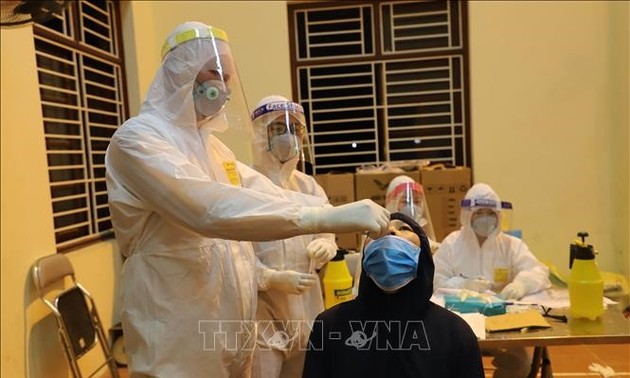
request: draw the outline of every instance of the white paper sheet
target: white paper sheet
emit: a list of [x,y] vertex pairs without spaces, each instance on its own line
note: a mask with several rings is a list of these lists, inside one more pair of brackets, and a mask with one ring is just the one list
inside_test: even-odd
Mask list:
[[485,321],[485,316],[479,313],[463,313],[453,312],[465,320],[469,325],[479,340],[485,340],[486,336]]
[[[564,288],[552,288],[525,296],[519,300],[516,304],[537,304],[545,307],[557,309],[563,308],[567,308],[570,306],[569,293],[568,289]],[[605,297],[604,296],[603,301],[604,306],[617,303]]]

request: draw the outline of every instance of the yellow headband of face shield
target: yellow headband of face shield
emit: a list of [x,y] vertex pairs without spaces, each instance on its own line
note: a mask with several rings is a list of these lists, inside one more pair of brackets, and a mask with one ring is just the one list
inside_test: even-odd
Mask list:
[[168,39],[164,44],[161,51],[161,58],[163,59],[171,50],[180,45],[191,40],[204,38],[211,39],[219,39],[228,42],[228,38],[227,34],[224,30],[214,27],[208,27],[206,28],[186,30],[175,35]]

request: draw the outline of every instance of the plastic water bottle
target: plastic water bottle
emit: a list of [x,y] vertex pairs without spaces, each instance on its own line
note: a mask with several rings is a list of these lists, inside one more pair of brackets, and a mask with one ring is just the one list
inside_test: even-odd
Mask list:
[[344,257],[346,252],[345,250],[339,249],[335,257],[328,262],[323,279],[324,295],[325,308],[327,309],[335,305],[353,299],[353,281]]
[[595,253],[592,245],[587,245],[585,239],[589,234],[581,231],[578,235],[582,240],[577,239],[574,243],[570,245],[570,273],[568,279],[570,306],[569,312],[572,317],[579,318],[586,318],[593,320],[602,315],[604,311],[603,302],[603,281],[599,270],[595,261]]

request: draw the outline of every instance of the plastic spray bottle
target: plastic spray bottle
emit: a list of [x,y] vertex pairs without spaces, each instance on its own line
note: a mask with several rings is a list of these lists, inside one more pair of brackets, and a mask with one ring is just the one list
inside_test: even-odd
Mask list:
[[327,309],[335,305],[353,299],[353,280],[351,276],[344,257],[347,251],[339,249],[335,257],[328,262],[323,279],[324,295],[325,308]]
[[586,232],[580,232],[577,234],[582,240],[577,239],[574,243],[570,245],[570,273],[567,281],[569,289],[570,309],[570,316],[577,318],[586,318],[593,320],[602,315],[604,310],[603,305],[603,281],[599,270],[595,261],[595,252],[593,246],[586,244],[585,238],[590,235]]

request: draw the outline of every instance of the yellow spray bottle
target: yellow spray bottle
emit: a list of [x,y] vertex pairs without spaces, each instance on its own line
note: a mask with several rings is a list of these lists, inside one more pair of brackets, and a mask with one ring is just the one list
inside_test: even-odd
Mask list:
[[324,295],[325,308],[327,309],[335,305],[352,299],[353,297],[352,293],[353,281],[348,268],[344,256],[348,252],[339,248],[335,257],[328,262],[323,279]]
[[578,235],[582,240],[577,239],[574,243],[570,245],[570,273],[567,281],[569,290],[570,307],[569,312],[572,317],[579,318],[586,318],[593,320],[602,315],[604,310],[603,305],[603,282],[601,274],[595,261],[595,254],[593,246],[586,244],[585,239],[589,234],[581,231]]

